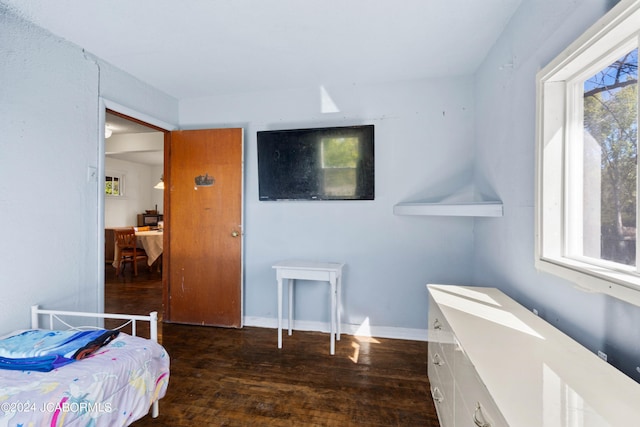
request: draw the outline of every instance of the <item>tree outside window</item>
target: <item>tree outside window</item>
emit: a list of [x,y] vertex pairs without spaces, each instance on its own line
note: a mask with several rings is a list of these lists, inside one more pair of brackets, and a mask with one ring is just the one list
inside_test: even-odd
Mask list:
[[[584,84],[584,105],[583,109],[585,137],[584,222],[585,255],[632,266],[636,265],[637,199],[637,156],[638,118],[638,49],[634,49],[586,80]],[[600,236],[598,246],[586,243],[593,235]],[[589,151],[596,154],[597,162],[588,160]],[[597,174],[596,180],[587,178],[589,174]],[[590,148],[588,141],[595,141]]]

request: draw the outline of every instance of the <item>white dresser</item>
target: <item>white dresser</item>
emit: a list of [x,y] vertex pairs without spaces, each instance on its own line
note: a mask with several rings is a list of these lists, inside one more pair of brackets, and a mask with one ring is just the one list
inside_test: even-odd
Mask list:
[[442,427],[569,427],[640,426],[640,385],[561,332],[496,289],[432,284],[427,286],[429,293],[429,321],[428,374],[431,385],[431,391]]

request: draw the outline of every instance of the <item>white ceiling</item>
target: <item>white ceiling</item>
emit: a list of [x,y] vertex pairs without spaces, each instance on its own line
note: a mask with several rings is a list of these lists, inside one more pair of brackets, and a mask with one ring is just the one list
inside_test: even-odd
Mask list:
[[138,123],[107,112],[105,117],[106,127],[112,131],[112,134],[129,134],[142,133],[157,132],[157,130],[143,125]]
[[[211,96],[220,94],[288,89],[295,87],[329,87],[333,84],[370,84],[474,73],[522,0],[154,0],[0,0],[18,15],[83,48],[87,51],[178,99]],[[162,152],[131,153],[121,152],[107,156],[154,165],[162,164]],[[107,123],[116,134],[153,131],[107,114]]]
[[436,76],[473,74],[522,0],[150,0],[0,0],[18,14],[172,96],[181,99],[231,93],[287,89],[294,87],[329,87],[333,84],[366,84],[427,78]]
[[110,154],[106,154],[105,157],[128,161],[130,162],[142,164],[150,166],[162,166],[164,163],[164,151],[150,151],[142,152],[132,151],[130,152],[123,152]]
[[[117,145],[119,151],[110,151],[110,147],[109,142],[112,141],[108,139],[105,143],[107,147],[105,155],[106,157],[154,166],[162,166],[164,163],[164,150],[155,150],[151,151],[147,150],[142,151],[134,144],[124,146],[120,144]],[[158,131],[138,123],[107,112],[105,118],[106,127],[112,131],[112,135],[133,134],[156,132]]]

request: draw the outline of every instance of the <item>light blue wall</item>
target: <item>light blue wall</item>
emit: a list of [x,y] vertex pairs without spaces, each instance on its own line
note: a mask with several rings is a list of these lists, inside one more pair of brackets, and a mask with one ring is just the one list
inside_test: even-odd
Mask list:
[[494,221],[477,220],[475,226],[474,263],[474,283],[478,285],[495,285],[529,308],[536,308],[542,317],[593,351],[602,350],[607,353],[610,362],[638,381],[640,376],[636,369],[640,364],[640,308],[602,295],[585,293],[574,288],[572,284],[547,274],[537,272],[534,267],[534,185],[535,163],[535,74],[576,39],[612,6],[612,2],[603,0],[538,0],[524,2],[476,75],[476,180],[484,191],[497,193],[504,203],[505,217]]
[[[179,109],[184,128],[240,126],[246,130],[245,279],[245,315],[260,319],[275,319],[275,281],[271,264],[280,259],[292,257],[346,261],[344,322],[357,325],[367,321],[374,326],[420,330],[426,328],[426,283],[432,281],[467,282],[471,279],[472,219],[396,217],[391,213],[395,203],[449,191],[466,182],[471,177],[473,153],[473,83],[470,77],[454,77],[442,80],[406,82],[364,88],[354,83],[326,88],[341,112],[322,114],[320,88],[291,89],[287,91],[184,101]],[[5,83],[0,98],[3,137],[0,161],[1,263],[0,323],[4,331],[27,325],[29,304],[37,303],[58,308],[100,310],[101,292],[100,220],[98,184],[87,180],[87,167],[101,167],[100,132],[100,97],[167,123],[178,123],[178,102],[48,32],[26,23],[2,6],[0,13],[0,52],[5,59],[0,65],[0,76]],[[258,203],[255,132],[264,129],[370,123],[376,124],[376,200],[370,202]],[[298,318],[327,323],[326,288],[310,284],[307,295],[301,294]],[[46,256],[32,256],[33,250],[46,252]],[[40,184],[54,179],[54,186]],[[39,249],[45,245],[57,250]]]
[[[249,324],[259,319],[276,319],[276,283],[272,263],[290,258],[335,261],[347,263],[344,285],[344,323],[357,326],[368,321],[377,335],[385,333],[384,328],[426,330],[427,283],[441,281],[466,283],[472,279],[471,257],[473,220],[467,218],[405,217],[393,215],[393,204],[454,189],[471,178],[473,159],[473,90],[471,77],[453,77],[440,80],[407,82],[363,87],[355,84],[329,86],[325,88],[341,112],[322,113],[320,87],[278,92],[239,94],[227,97],[185,100],[180,103],[181,128],[238,126],[245,129],[245,311]],[[258,197],[256,146],[256,132],[261,130],[344,125],[349,124],[375,124],[376,197],[374,201],[259,202]],[[297,293],[295,318],[305,321],[328,322],[328,290],[322,284],[308,284]]]
[[29,326],[29,305],[38,303],[51,308],[99,310],[103,286],[100,279],[104,263],[100,255],[100,220],[98,183],[88,181],[88,167],[100,167],[99,131],[100,95],[169,122],[177,123],[177,101],[138,81],[106,64],[98,62],[82,50],[18,18],[4,6],[0,6],[0,131],[0,252],[0,333]]
[[[612,6],[609,0],[537,0],[524,3],[475,77],[453,77],[441,80],[402,82],[377,86],[339,85],[326,88],[341,112],[322,114],[320,88],[306,88],[183,101],[179,102],[50,34],[23,22],[0,5],[0,130],[0,272],[0,333],[28,325],[28,306],[36,302],[55,308],[95,310],[101,298],[99,239],[98,185],[87,181],[87,168],[100,166],[100,96],[167,123],[180,123],[186,128],[237,126],[245,128],[245,314],[252,319],[274,319],[276,307],[272,262],[289,257],[346,261],[344,323],[358,325],[368,320],[375,327],[426,329],[426,282],[467,283],[497,286],[593,350],[606,350],[613,364],[638,380],[635,368],[640,362],[640,309],[614,299],[573,289],[570,283],[533,270],[533,221],[535,129],[535,73]],[[376,201],[364,202],[258,202],[255,132],[266,129],[366,123],[376,124]],[[475,180],[482,192],[499,196],[505,204],[504,218],[483,219],[393,216],[393,204],[446,194],[466,182],[475,166]],[[300,297],[298,318],[326,323],[326,289],[312,283]]]

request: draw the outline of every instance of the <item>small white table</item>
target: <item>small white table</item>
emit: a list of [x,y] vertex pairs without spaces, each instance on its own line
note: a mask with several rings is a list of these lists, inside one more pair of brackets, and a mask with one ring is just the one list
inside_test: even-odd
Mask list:
[[278,299],[278,348],[282,348],[282,299],[283,293],[282,288],[283,280],[288,280],[289,309],[288,312],[288,335],[292,335],[293,297],[293,284],[296,279],[304,280],[327,281],[330,285],[330,292],[331,308],[330,315],[331,321],[330,352],[331,356],[335,354],[335,339],[340,340],[341,328],[340,324],[341,296],[341,280],[343,263],[316,262],[306,261],[290,260],[276,263],[272,266],[276,270]]

